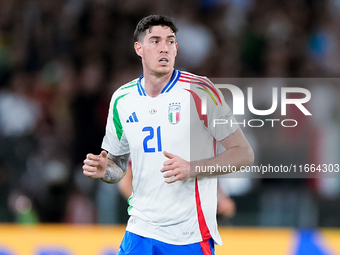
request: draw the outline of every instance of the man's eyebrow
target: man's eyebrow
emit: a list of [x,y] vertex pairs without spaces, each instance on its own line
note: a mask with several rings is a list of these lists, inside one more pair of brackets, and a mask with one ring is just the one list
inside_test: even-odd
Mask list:
[[[160,39],[161,37],[162,36],[158,36],[154,35],[155,36],[150,36],[149,39]],[[175,36],[173,35],[168,35],[167,38],[175,38]]]
[[150,36],[149,39],[158,39],[162,37],[159,36]]

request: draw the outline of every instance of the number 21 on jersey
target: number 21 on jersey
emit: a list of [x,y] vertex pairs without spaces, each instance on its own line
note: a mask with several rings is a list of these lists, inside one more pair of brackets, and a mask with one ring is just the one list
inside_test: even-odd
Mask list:
[[154,128],[150,126],[147,126],[142,129],[143,132],[147,132],[147,136],[144,138],[143,143],[144,152],[147,153],[152,153],[156,151],[156,148],[152,147],[148,147],[148,141],[151,140],[156,139],[157,143],[157,151],[160,152],[162,151],[161,134],[161,127],[159,126],[157,127],[156,132],[156,138],[155,135]]

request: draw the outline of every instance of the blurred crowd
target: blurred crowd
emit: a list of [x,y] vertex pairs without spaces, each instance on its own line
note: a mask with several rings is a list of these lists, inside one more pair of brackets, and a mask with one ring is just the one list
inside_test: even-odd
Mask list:
[[[82,176],[82,162],[88,152],[99,153],[105,127],[109,100],[113,92],[121,85],[139,76],[142,70],[140,61],[133,49],[133,32],[138,21],[149,14],[164,14],[174,18],[179,28],[177,41],[179,46],[176,68],[214,78],[237,77],[304,77],[335,78],[340,75],[340,1],[334,0],[173,0],[0,0],[0,218],[0,222],[38,222],[109,223],[119,222],[119,211],[117,217],[117,205],[122,206],[125,213],[126,205],[118,198],[110,198],[110,194],[119,194],[115,185],[107,185]],[[253,136],[261,155],[260,160],[266,159],[266,153],[276,153],[261,143],[263,137]],[[269,192],[259,200],[258,207],[271,206],[260,202],[286,199]],[[337,99],[325,112],[338,126],[339,116],[332,115]],[[329,96],[340,95],[339,89],[333,86],[329,92]],[[336,187],[331,196],[338,197],[340,192]],[[264,184],[260,182],[256,184],[259,191]],[[310,142],[308,148],[318,146]],[[300,130],[300,134],[313,135]],[[302,185],[310,185],[303,181]]]

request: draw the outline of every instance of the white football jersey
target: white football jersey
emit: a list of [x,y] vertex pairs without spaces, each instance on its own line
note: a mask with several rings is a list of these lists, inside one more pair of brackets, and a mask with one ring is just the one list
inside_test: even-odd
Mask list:
[[164,151],[174,154],[188,161],[192,161],[214,157],[216,153],[216,140],[220,141],[235,131],[239,126],[219,125],[213,128],[214,119],[228,119],[233,118],[231,110],[225,102],[221,93],[207,78],[180,71],[174,69],[174,75],[158,97],[150,97],[145,93],[143,76],[121,87],[112,95],[106,129],[106,133],[101,147],[114,155],[121,155],[130,153],[132,164],[133,179],[132,183],[133,192],[128,201],[129,205],[128,211],[130,216],[127,227],[127,231],[167,243],[183,245],[202,241],[212,237],[217,244],[222,244],[217,228],[216,218],[217,196],[217,177],[199,177],[177,182],[170,184],[165,183],[165,179],[160,171],[167,158],[163,155]]

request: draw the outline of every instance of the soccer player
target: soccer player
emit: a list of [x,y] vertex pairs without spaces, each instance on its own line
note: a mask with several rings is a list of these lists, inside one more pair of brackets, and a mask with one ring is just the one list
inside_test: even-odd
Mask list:
[[[98,178],[105,182],[115,183],[122,179],[126,171],[129,157],[131,153],[133,179],[132,182],[133,192],[130,198],[128,211],[130,216],[122,243],[118,254],[167,254],[214,254],[214,243],[221,245],[222,241],[217,229],[216,216],[217,194],[217,179],[215,175],[226,173],[222,171],[204,171],[210,166],[232,166],[238,169],[242,166],[250,166],[253,161],[253,152],[238,125],[214,125],[216,118],[236,122],[229,107],[225,102],[222,95],[207,78],[174,69],[178,46],[176,42],[177,28],[171,19],[164,16],[152,15],[140,20],[134,33],[135,41],[134,47],[137,54],[142,59],[143,75],[121,87],[113,94],[110,105],[105,135],[102,145],[103,150],[100,155],[88,154],[84,160],[83,173],[90,178]],[[216,156],[217,141],[226,149]]]

